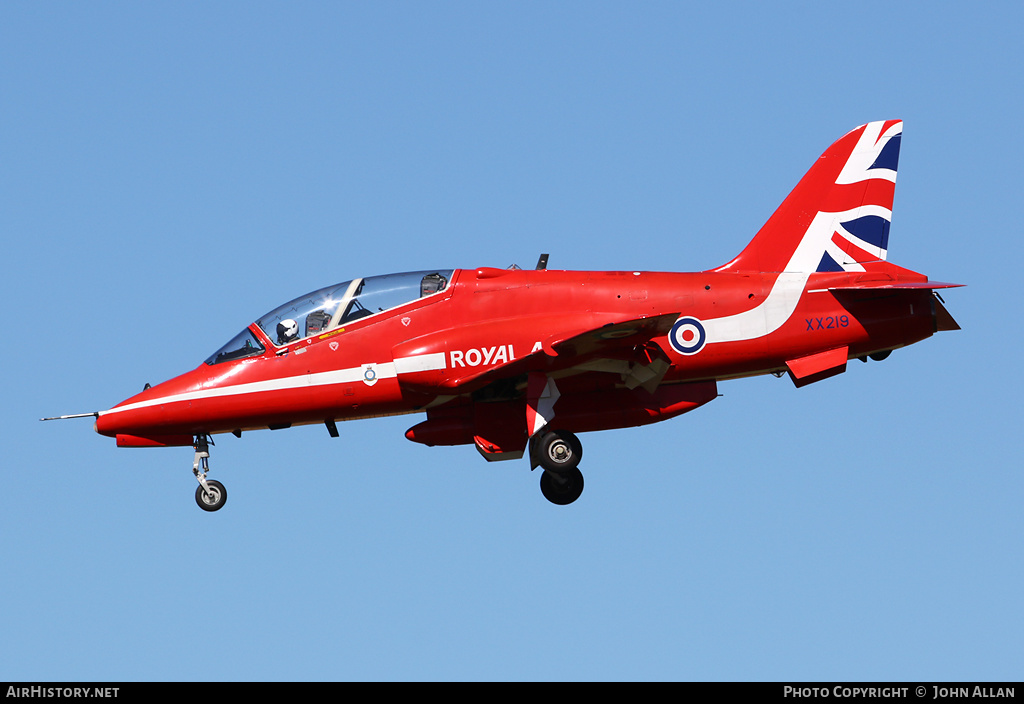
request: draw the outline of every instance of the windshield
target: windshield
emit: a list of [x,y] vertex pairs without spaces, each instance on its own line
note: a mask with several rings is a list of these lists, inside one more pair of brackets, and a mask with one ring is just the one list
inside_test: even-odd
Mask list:
[[265,348],[248,328],[233,338],[205,361],[206,365],[211,365],[232,360],[255,356],[263,353]]
[[276,345],[282,345],[330,330],[351,321],[387,310],[422,297],[443,291],[447,285],[453,270],[428,270],[355,279],[320,289],[295,299],[261,317],[256,323]]

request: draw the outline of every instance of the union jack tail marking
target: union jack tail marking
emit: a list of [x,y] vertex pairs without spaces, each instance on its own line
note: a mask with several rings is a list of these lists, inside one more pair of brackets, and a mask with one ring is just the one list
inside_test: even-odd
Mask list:
[[743,271],[801,273],[838,271],[857,272],[885,270],[902,128],[902,121],[891,120],[868,123],[849,132],[827,149],[739,256],[716,271]]

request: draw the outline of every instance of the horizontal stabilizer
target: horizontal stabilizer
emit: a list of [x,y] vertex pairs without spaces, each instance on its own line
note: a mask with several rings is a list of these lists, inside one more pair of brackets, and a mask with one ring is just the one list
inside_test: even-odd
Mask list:
[[931,281],[921,282],[901,282],[889,280],[876,280],[872,281],[865,281],[846,284],[829,285],[824,289],[815,289],[832,291],[845,290],[867,290],[890,289],[915,290],[929,290],[955,288],[964,286],[963,284],[947,283]]

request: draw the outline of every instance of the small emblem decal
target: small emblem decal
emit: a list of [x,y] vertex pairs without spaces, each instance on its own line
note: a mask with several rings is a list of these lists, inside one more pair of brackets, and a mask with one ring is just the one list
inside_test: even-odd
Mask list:
[[401,319],[401,323],[405,326],[407,327],[411,322],[411,318],[406,316]]
[[369,386],[374,385],[378,380],[376,371],[373,364],[365,364],[361,366],[363,371],[362,375],[362,379],[365,384]]
[[339,348],[339,343],[336,341],[332,341],[329,343],[329,347],[331,351],[335,351]]

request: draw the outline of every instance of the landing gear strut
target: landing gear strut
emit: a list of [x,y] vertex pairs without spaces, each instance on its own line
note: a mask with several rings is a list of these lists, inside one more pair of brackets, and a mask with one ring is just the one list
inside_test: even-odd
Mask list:
[[205,511],[211,512],[219,510],[226,503],[227,493],[225,487],[218,480],[207,480],[209,451],[209,442],[206,435],[197,435],[194,443],[195,455],[193,466],[193,471],[199,484],[196,490],[195,496],[198,506]]
[[541,491],[545,498],[557,505],[567,505],[575,501],[582,493],[584,485],[583,473],[577,468],[582,456],[582,444],[574,434],[567,431],[555,430],[543,432],[533,437],[530,444],[531,462],[532,467],[540,466],[544,470],[540,479]]

